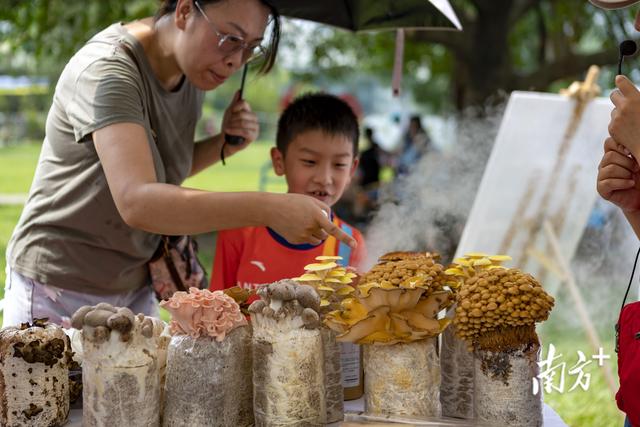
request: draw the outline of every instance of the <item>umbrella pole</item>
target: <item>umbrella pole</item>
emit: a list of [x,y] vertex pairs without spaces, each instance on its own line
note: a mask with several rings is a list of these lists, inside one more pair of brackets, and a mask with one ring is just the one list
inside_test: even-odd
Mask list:
[[[239,145],[245,142],[244,138],[240,136],[227,134],[225,132],[225,143],[232,145]],[[239,95],[240,95],[239,99],[243,99],[243,94],[246,78],[248,68],[248,64],[245,64],[243,70],[241,80],[241,85],[239,91]]]

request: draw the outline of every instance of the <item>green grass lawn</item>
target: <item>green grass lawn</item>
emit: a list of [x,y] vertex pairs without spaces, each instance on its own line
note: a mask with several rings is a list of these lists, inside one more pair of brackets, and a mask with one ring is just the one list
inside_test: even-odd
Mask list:
[[[544,400],[572,427],[613,427],[622,426],[622,418],[606,385],[602,374],[594,361],[584,369],[585,373],[591,375],[589,388],[586,392],[579,388],[569,392],[577,377],[568,374],[568,370],[577,362],[577,351],[580,350],[590,359],[593,353],[583,333],[575,330],[567,330],[566,326],[552,316],[542,329],[541,335],[545,355],[549,344],[553,342],[558,352],[564,356],[556,362],[566,362],[565,391],[545,394]],[[216,191],[258,191],[260,179],[260,168],[268,161],[269,143],[255,143],[245,151],[230,159],[225,167],[218,165],[188,180],[186,186]],[[39,145],[34,144],[0,148],[0,193],[27,193],[30,185],[39,151]],[[0,206],[0,284],[4,284],[5,252],[7,242],[21,212],[21,206]],[[210,271],[215,243],[215,233],[199,236],[201,252],[200,257],[205,267]],[[610,334],[605,335],[602,339],[605,344],[605,353],[611,355],[611,360],[607,361],[614,374],[616,373],[615,354],[612,349],[613,340]],[[270,173],[267,191],[282,191],[286,188],[283,180],[277,179]],[[0,285],[0,297],[4,292]],[[555,310],[564,309],[559,305]],[[167,319],[166,313],[162,316]]]

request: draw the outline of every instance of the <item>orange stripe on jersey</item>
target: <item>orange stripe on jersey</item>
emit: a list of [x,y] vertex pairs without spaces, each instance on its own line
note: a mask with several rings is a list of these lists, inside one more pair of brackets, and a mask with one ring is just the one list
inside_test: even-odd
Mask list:
[[[323,256],[335,256],[337,252],[336,247],[337,243],[337,239],[333,236],[329,236],[325,241],[323,249]],[[335,215],[333,219],[333,224],[337,226],[337,227],[341,227],[339,221]]]

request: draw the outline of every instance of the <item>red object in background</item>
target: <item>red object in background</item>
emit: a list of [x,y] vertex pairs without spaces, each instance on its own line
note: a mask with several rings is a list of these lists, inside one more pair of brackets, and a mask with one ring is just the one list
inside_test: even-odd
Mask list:
[[[279,102],[280,110],[283,111],[299,96],[305,94],[300,92],[301,87],[296,84],[292,84],[281,97]],[[348,93],[344,93],[335,96],[347,103],[359,120],[363,118],[364,111],[361,104],[355,95]],[[321,93],[325,91],[317,91]]]
[[640,301],[624,306],[617,325],[618,331],[618,374],[620,383],[620,387],[616,395],[617,405],[619,409],[627,414],[629,420],[633,426],[640,426]]
[[363,116],[363,109],[361,105],[356,96],[349,93],[345,93],[338,95],[338,99],[339,98],[348,104],[351,108],[353,112],[360,121]]

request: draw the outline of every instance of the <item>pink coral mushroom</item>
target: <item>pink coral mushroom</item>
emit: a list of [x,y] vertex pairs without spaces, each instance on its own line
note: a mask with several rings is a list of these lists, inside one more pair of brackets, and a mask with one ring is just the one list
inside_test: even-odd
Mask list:
[[218,341],[222,341],[229,332],[239,326],[247,325],[247,321],[234,299],[219,291],[202,290],[192,287],[188,292],[177,292],[168,300],[160,302],[160,306],[168,310],[171,314],[170,330],[173,335],[189,335],[195,338],[202,336],[208,336],[214,338]]

